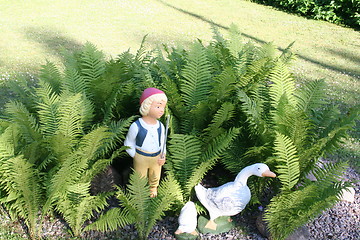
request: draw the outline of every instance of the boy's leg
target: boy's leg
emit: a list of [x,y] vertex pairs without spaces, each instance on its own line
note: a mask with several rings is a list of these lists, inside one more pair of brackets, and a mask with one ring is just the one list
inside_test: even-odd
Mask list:
[[137,153],[136,153],[134,157],[134,163],[133,161],[134,169],[135,171],[139,173],[142,177],[148,177],[148,173],[149,165],[148,157],[141,155]]
[[157,195],[157,188],[159,185],[161,174],[161,167],[158,163],[159,156],[158,156],[151,158],[149,169],[149,182],[151,195],[152,197],[156,197]]

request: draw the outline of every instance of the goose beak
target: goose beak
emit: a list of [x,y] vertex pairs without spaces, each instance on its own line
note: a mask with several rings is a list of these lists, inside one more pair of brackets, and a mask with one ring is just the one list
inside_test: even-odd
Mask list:
[[271,170],[266,170],[266,171],[262,173],[262,177],[274,177],[272,178],[276,177],[276,174],[270,171]]

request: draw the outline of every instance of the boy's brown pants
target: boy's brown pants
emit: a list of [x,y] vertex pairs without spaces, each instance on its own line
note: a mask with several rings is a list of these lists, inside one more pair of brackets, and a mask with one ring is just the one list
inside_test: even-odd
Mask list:
[[140,154],[136,153],[134,157],[134,170],[138,172],[141,176],[146,177],[148,178],[150,189],[157,188],[159,184],[161,173],[161,167],[158,163],[158,159],[160,158],[160,154],[154,157],[144,156]]

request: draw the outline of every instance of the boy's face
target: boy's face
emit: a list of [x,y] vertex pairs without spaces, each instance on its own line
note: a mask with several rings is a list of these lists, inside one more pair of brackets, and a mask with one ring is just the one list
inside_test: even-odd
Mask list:
[[154,100],[151,105],[150,108],[148,115],[150,117],[157,119],[161,118],[161,117],[164,113],[164,112],[166,105],[167,102],[163,101],[158,101]]

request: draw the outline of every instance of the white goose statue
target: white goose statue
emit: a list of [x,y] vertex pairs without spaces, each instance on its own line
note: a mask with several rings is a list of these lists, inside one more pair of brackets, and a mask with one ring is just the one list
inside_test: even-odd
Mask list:
[[205,228],[216,230],[217,224],[213,221],[217,218],[221,216],[233,216],[241,212],[246,206],[250,200],[251,196],[251,192],[247,185],[247,180],[250,176],[255,175],[261,177],[276,177],[276,174],[270,171],[268,165],[261,163],[257,163],[246,167],[239,172],[234,181],[215,188],[205,188],[199,184],[195,186],[195,190],[197,197],[202,204],[208,211],[210,216],[210,220],[208,222],[205,226]]

